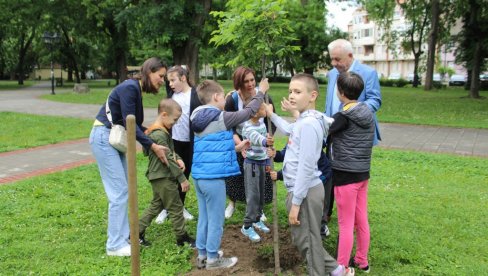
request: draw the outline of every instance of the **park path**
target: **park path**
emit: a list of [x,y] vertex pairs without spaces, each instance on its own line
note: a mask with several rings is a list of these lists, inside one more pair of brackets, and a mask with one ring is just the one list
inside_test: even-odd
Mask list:
[[[488,157],[488,130],[461,128],[447,128],[443,127],[380,123],[382,138],[379,147],[453,154],[458,155]],[[95,162],[88,143],[88,138],[9,152],[0,153],[0,184],[10,183],[30,177],[68,169]],[[100,107],[99,105],[61,103],[40,99],[39,96],[50,93],[50,82],[41,82],[31,87],[15,91],[0,91],[0,112],[6,111],[33,114],[62,116],[89,119],[93,119]],[[145,122],[153,121],[157,113],[156,108],[145,108]],[[57,93],[68,93],[71,89],[57,89]]]

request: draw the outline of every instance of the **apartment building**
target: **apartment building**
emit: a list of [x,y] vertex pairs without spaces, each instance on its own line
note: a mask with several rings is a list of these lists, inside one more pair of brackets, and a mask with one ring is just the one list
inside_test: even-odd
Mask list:
[[[354,57],[362,62],[371,66],[376,69],[380,76],[385,77],[392,75],[398,75],[403,78],[407,78],[408,74],[413,74],[414,70],[414,57],[411,51],[405,53],[400,46],[399,42],[395,42],[388,50],[388,45],[381,39],[385,31],[381,28],[373,21],[369,20],[367,12],[364,8],[358,7],[352,16],[352,20],[348,25],[349,38],[353,46]],[[465,74],[465,69],[461,66],[455,64],[455,45],[446,45],[437,50],[441,65],[453,68],[457,74]],[[394,11],[394,15],[391,28],[392,31],[404,31],[407,25],[402,9],[397,5]],[[425,65],[427,49],[427,42],[421,46],[424,53],[421,58],[420,65]],[[459,32],[460,24],[452,29],[455,33]]]

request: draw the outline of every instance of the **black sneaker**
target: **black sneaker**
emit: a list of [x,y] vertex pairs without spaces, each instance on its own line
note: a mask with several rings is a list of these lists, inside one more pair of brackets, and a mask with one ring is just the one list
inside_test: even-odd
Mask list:
[[330,231],[326,223],[323,223],[321,226],[320,230],[320,234],[324,237],[328,237],[330,235]]
[[[145,234],[143,233],[141,234],[139,234],[139,244],[142,246],[147,247],[151,246],[151,243],[149,241],[145,240]],[[128,241],[129,245],[131,240],[130,237],[130,236],[129,236]]]
[[186,234],[178,239],[177,240],[177,245],[180,246],[184,246],[186,242],[192,249],[196,248],[195,241],[196,240],[191,237],[187,235],[189,234]]
[[359,265],[355,263],[354,258],[355,257],[352,257],[349,262],[349,267],[353,267],[365,273],[369,273],[370,271],[369,265],[366,265],[368,266],[362,268],[358,266]]
[[148,247],[151,246],[151,243],[145,239],[145,233],[143,233],[139,235],[139,244],[142,246]]

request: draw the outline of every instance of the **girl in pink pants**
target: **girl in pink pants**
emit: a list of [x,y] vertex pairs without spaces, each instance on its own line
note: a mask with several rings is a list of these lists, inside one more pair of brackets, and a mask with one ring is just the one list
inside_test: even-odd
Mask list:
[[354,230],[356,231],[356,252],[354,262],[358,267],[363,269],[368,267],[368,255],[370,240],[370,232],[367,211],[367,202],[368,180],[334,187],[335,196],[337,208],[339,231],[338,258],[338,263],[348,267],[353,246]]

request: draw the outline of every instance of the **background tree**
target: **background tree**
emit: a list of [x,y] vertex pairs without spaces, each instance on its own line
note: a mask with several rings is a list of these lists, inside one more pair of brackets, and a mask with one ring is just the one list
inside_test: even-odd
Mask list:
[[135,26],[135,31],[138,32],[142,43],[151,43],[164,48],[171,49],[172,64],[184,64],[190,66],[190,80],[195,83],[199,78],[199,70],[198,56],[203,34],[203,28],[208,17],[211,7],[212,0],[164,1],[156,1],[138,1],[137,5],[133,5],[120,14],[117,18],[120,20],[126,20],[131,22],[131,26]]
[[231,44],[233,49],[234,58],[231,59],[225,64],[230,66],[243,65],[253,68],[261,68],[261,75],[266,75],[266,70],[265,66],[270,56],[275,55],[281,58],[289,55],[295,51],[299,50],[299,47],[291,45],[297,39],[291,26],[287,11],[283,8],[291,1],[277,0],[279,1],[263,0],[254,0],[243,3],[237,0],[231,0],[227,2],[225,11],[215,11],[210,13],[218,19],[218,30],[214,31],[211,40],[216,46]]
[[45,13],[46,1],[39,1],[35,2],[27,0],[21,0],[17,1],[1,1],[0,6],[2,6],[2,14],[7,16],[4,19],[6,24],[2,26],[6,41],[1,43],[4,48],[3,52],[10,51],[14,53],[15,60],[6,60],[6,65],[10,67],[11,79],[18,78],[18,85],[23,85],[25,76],[30,71],[35,59],[33,58],[32,51],[33,42],[38,38],[38,29],[41,24],[42,15]]
[[463,24],[463,28],[458,37],[459,39],[459,46],[456,52],[456,60],[463,63],[468,71],[468,76],[467,87],[469,87],[469,92],[468,97],[475,98],[480,98],[479,92],[480,88],[480,82],[479,77],[481,70],[485,68],[488,55],[488,8],[484,0],[470,0],[468,1],[458,1],[456,7],[462,17]]
[[[299,1],[292,1],[285,7],[288,11],[294,32],[298,39],[293,44],[301,49],[290,56],[294,68],[298,71],[303,71],[312,75],[316,68],[326,66],[324,53],[327,49],[326,19],[325,21],[326,8],[324,1],[318,0],[303,0]],[[289,71],[293,73],[293,69]]]

